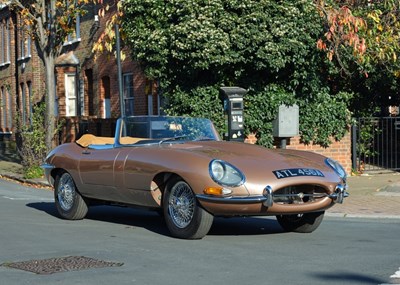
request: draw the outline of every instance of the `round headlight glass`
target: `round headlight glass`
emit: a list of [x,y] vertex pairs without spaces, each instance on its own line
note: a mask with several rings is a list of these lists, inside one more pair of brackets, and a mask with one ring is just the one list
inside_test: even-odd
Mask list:
[[213,180],[219,184],[223,186],[231,186],[233,187],[242,185],[245,181],[245,177],[241,171],[232,165],[224,161],[220,160],[211,160],[209,168],[210,175]]
[[211,163],[211,170],[212,176],[215,180],[219,181],[224,178],[225,172],[225,168],[223,164],[219,161],[213,161],[215,162]]
[[327,158],[325,161],[327,165],[331,167],[337,174],[338,176],[344,180],[346,180],[347,176],[346,171],[344,169],[341,165],[341,164],[337,162],[337,161],[330,158]]

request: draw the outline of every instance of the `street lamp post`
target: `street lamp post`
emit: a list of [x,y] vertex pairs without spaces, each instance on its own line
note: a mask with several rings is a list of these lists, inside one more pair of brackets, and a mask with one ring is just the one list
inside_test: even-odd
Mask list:
[[121,60],[120,51],[120,44],[119,25],[117,24],[115,25],[116,43],[117,65],[118,73],[118,85],[119,89],[120,105],[120,109],[121,117],[124,117],[125,115],[125,105],[123,93],[122,76]]

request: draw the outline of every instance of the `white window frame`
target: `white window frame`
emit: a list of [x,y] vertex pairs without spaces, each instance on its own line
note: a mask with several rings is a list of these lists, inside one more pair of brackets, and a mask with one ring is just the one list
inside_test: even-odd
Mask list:
[[77,14],[76,16],[76,20],[74,34],[69,34],[67,37],[67,41],[63,44],[66,45],[70,45],[81,41],[80,30],[80,14]]
[[28,110],[29,120],[29,124],[32,125],[33,117],[33,97],[32,82],[30,81],[27,82],[28,96]]
[[11,48],[11,42],[10,19],[6,17],[5,21],[1,21],[1,50],[0,67],[3,66],[8,65],[12,62],[10,62],[11,54],[10,52]]
[[20,39],[20,55],[19,60],[24,60],[28,58],[31,58],[31,40],[30,36],[26,36],[24,32],[22,36]]
[[76,86],[76,74],[74,73],[65,73],[64,77],[65,89],[65,102],[66,116],[69,117],[77,116],[78,114],[78,102]]
[[[122,75],[123,79],[123,94],[125,110],[125,115],[130,116],[130,115],[134,115],[134,103],[135,99],[134,88],[134,78],[133,73],[125,73]],[[127,85],[130,84],[129,86]]]
[[20,107],[22,122],[24,124],[26,124],[27,120],[26,111],[26,100],[25,85],[26,84],[22,83],[20,85],[21,104],[21,109]]
[[1,122],[0,127],[4,128],[2,129],[6,128],[7,124],[7,111],[6,107],[7,101],[6,95],[4,90],[6,89],[3,87],[2,86],[0,90],[1,92],[1,104],[0,109],[1,107],[1,113],[2,117],[1,118]]

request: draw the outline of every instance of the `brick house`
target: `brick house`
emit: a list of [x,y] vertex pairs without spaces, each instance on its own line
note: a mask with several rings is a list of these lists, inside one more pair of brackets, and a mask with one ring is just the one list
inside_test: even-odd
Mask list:
[[[57,59],[55,71],[56,77],[56,106],[55,115],[65,121],[65,126],[60,135],[59,142],[71,141],[88,127],[89,122],[103,120],[111,122],[120,115],[118,77],[116,60],[105,54],[95,59],[92,50],[93,42],[99,35],[107,20],[107,16],[99,19],[97,15],[97,6],[92,6],[86,14],[78,19],[74,34],[68,37],[63,46],[63,54]],[[24,34],[22,30],[18,28],[21,24],[18,16],[9,10],[7,6],[0,6],[0,138],[12,137],[15,132],[17,122],[24,124],[29,124],[33,106],[42,100],[45,92],[45,77],[43,64],[36,51],[32,40]],[[157,114],[159,110],[159,101],[152,82],[146,79],[138,63],[134,62],[128,56],[122,63],[122,82],[126,115],[135,115]]]
[[32,112],[32,105],[41,100],[40,94],[44,91],[44,79],[40,60],[36,53],[32,52],[32,43],[30,38],[26,37],[22,31],[18,29],[18,19],[15,14],[10,12],[7,6],[0,7],[0,137],[11,137],[15,131],[17,119],[22,123],[28,123]]
[[[105,136],[112,135],[115,124],[115,120],[120,114],[117,65],[114,58],[110,58],[105,54],[95,59],[92,50],[93,42],[104,28],[108,16],[98,19],[97,14],[97,7],[93,6],[86,15],[78,19],[75,33],[66,40],[63,49],[63,54],[58,58],[55,69],[57,94],[55,114],[64,121],[63,126],[58,139],[58,143],[74,141],[82,132],[89,132]],[[31,40],[18,29],[19,24],[17,15],[9,11],[8,6],[1,6],[0,11],[0,140],[13,136],[16,129],[17,118],[25,124],[29,124],[33,106],[42,100],[45,89],[44,82],[44,69],[42,63],[37,54]],[[126,115],[137,115],[158,114],[160,109],[160,98],[157,93],[157,89],[154,83],[146,79],[138,63],[132,61],[129,56],[122,63],[122,81]],[[344,166],[348,173],[351,171],[351,142],[349,133],[339,142],[333,142],[330,148],[323,148],[313,145],[303,145],[298,138],[293,138],[288,141],[287,148],[314,151],[336,159]],[[254,143],[256,137],[248,137],[247,142]]]

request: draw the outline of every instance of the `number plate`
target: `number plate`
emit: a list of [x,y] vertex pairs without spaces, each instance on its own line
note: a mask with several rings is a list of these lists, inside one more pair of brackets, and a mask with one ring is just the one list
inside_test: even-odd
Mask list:
[[324,174],[320,171],[315,169],[305,168],[292,168],[290,169],[285,169],[273,171],[274,175],[279,179],[294,177],[303,176],[311,176],[324,177]]

